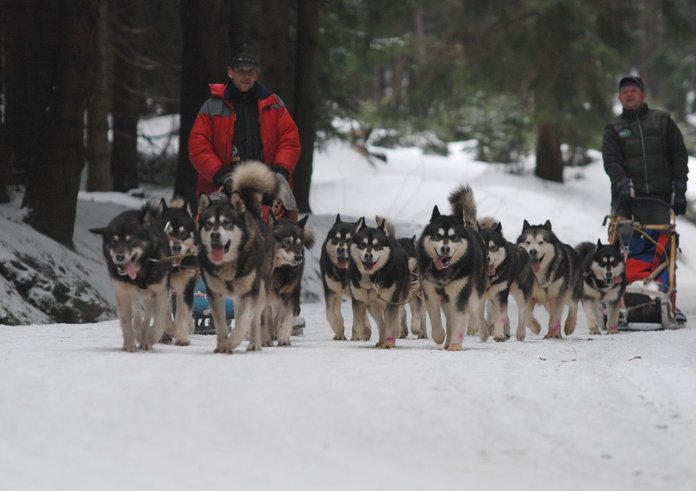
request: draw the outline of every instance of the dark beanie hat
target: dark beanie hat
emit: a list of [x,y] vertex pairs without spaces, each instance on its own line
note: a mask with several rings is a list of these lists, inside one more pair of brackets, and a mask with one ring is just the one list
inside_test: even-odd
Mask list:
[[242,52],[235,55],[230,62],[230,66],[235,69],[244,67],[248,67],[259,68],[258,58],[254,55],[246,52]]
[[646,90],[645,89],[643,82],[640,77],[636,76],[625,76],[620,80],[619,85],[619,91],[623,87],[627,85],[634,85],[638,87],[642,91]]

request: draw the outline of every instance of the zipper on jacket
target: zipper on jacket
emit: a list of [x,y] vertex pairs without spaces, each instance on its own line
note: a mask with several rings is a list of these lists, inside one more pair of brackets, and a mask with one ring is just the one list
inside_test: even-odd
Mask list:
[[647,161],[647,157],[646,153],[644,137],[638,113],[636,113],[636,118],[639,130],[643,157],[644,169],[645,184],[646,194],[650,195],[649,181],[648,183]]

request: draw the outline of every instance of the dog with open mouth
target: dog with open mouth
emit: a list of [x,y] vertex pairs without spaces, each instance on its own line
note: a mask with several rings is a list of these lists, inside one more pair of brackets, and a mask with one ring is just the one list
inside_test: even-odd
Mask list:
[[93,233],[102,236],[102,252],[106,261],[116,298],[117,311],[123,335],[123,350],[130,352],[140,350],[150,350],[161,338],[167,325],[170,271],[167,259],[171,252],[161,219],[159,206],[153,202],[148,202],[139,210],[127,210],[117,215],[105,227],[89,229]]
[[[325,302],[326,318],[334,334],[334,340],[346,340],[344,321],[341,310],[341,305],[343,298],[350,298],[350,290],[348,277],[349,255],[350,243],[360,220],[353,222],[342,220],[338,213],[334,223],[329,230],[322,245],[319,262]],[[368,331],[362,332],[352,329],[351,340],[370,340],[371,332],[368,325]]]
[[[486,251],[481,237],[476,228],[476,206],[472,189],[468,186],[460,186],[448,196],[453,214],[442,214],[436,205],[433,209],[429,222],[425,227],[418,241],[418,265],[426,306],[432,329],[432,338],[438,344],[444,343],[445,350],[454,351],[461,351],[464,334],[473,330],[477,327],[482,340],[486,340],[488,331],[481,326],[477,326],[482,317],[483,299],[487,285]],[[442,323],[442,313],[445,318],[445,328]]]
[[376,346],[382,348],[394,348],[396,339],[400,335],[400,309],[407,299],[411,277],[408,265],[408,255],[395,238],[390,236],[386,230],[384,220],[376,227],[366,226],[364,219],[360,219],[351,240],[349,253],[350,259],[348,273],[351,294],[354,328],[364,333],[369,330],[368,312],[375,322],[378,330],[378,341]]
[[[582,260],[583,284],[582,304],[586,317],[590,333],[597,335],[606,328],[609,334],[618,334],[618,328],[620,304],[626,288],[626,268],[624,256],[616,245],[604,244],[599,239],[596,244],[589,242],[583,242],[577,245],[576,249]],[[602,304],[606,305],[606,326],[603,313],[599,312]]]
[[[223,193],[203,194],[199,197],[198,248],[198,260],[202,276],[207,288],[207,296],[211,310],[217,336],[216,353],[230,353],[249,336],[247,351],[262,350],[262,315],[266,307],[274,260],[274,240],[269,226],[262,221],[262,201],[273,199],[277,192],[277,182],[274,174],[267,165],[256,161],[248,161],[236,165],[232,177],[232,193],[229,197]],[[234,300],[235,318],[234,326],[230,332],[226,317],[225,299],[229,297]]]
[[488,285],[485,296],[488,308],[486,323],[486,329],[492,327],[494,340],[499,342],[506,341],[510,336],[510,322],[508,314],[508,301],[510,294],[515,300],[518,311],[518,320],[516,330],[516,339],[520,341],[525,340],[528,304],[531,297],[534,279],[531,268],[529,255],[523,248],[509,241],[504,237],[501,223],[497,220],[481,227],[479,231],[486,246],[488,255]]
[[536,334],[541,333],[541,327],[532,314],[535,304],[543,304],[549,314],[549,323],[546,338],[561,338],[561,319],[564,307],[568,305],[568,313],[564,326],[565,335],[573,334],[576,326],[578,306],[582,293],[582,269],[580,257],[573,247],[560,241],[552,229],[551,221],[547,220],[543,225],[532,225],[524,219],[521,235],[517,238],[517,244],[524,248],[529,255],[532,272],[535,280],[527,316],[527,326]]
[[171,252],[169,261],[170,267],[170,291],[173,297],[174,318],[170,317],[165,333],[164,340],[169,341],[173,339],[175,344],[179,346],[189,346],[189,336],[192,332],[194,327],[192,316],[195,286],[198,276],[198,268],[196,238],[196,225],[190,205],[181,198],[176,197],[168,205],[163,198],[160,203],[161,213],[161,220],[164,224],[164,231],[167,237]]

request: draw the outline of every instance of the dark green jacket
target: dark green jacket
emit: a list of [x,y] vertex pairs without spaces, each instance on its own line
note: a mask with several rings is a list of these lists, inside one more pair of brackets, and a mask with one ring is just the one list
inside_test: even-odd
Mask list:
[[626,176],[631,179],[637,196],[653,196],[669,201],[672,191],[672,181],[687,180],[688,168],[688,156],[680,130],[671,118],[666,112],[648,108],[647,104],[643,104],[635,111],[626,110],[605,126],[602,150],[605,171],[610,176],[613,192],[621,180]]

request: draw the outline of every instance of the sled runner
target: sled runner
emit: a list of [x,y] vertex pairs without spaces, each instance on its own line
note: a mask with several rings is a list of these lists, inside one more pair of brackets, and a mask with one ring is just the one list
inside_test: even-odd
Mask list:
[[668,203],[657,199],[645,197],[637,197],[632,200],[632,218],[612,216],[609,228],[609,242],[619,245],[626,260],[627,284],[623,299],[619,326],[619,330],[649,330],[672,329],[683,327],[684,319],[676,308],[677,283],[676,278],[676,263],[679,237],[676,231],[676,217]]

